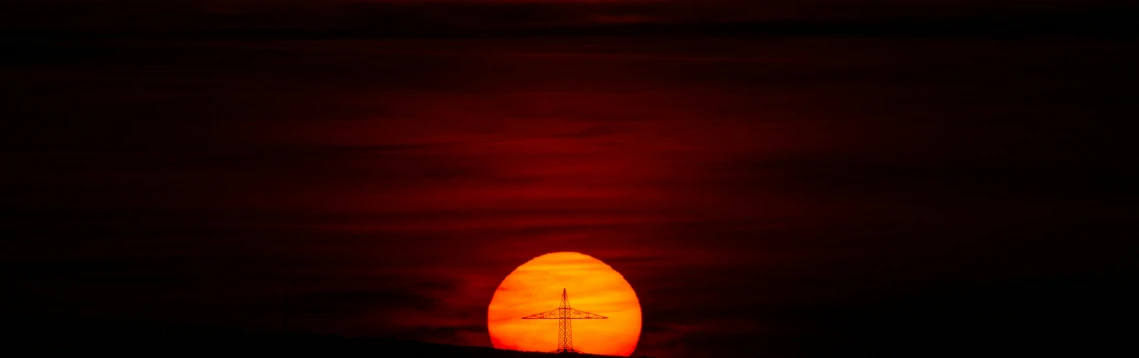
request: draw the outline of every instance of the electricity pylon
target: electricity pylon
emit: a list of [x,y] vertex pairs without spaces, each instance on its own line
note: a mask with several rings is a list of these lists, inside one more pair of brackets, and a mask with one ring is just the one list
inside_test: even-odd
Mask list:
[[607,319],[607,317],[588,312],[577,310],[570,307],[566,290],[563,288],[560,306],[556,309],[523,317],[521,319],[559,319],[559,325],[558,347],[556,352],[561,353],[572,353],[577,352],[573,349],[571,319]]

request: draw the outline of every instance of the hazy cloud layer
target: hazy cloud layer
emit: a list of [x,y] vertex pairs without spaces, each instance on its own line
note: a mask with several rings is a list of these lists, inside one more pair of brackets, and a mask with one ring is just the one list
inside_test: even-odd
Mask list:
[[[514,267],[542,253],[569,250],[592,254],[622,272],[639,294],[645,318],[640,353],[658,356],[781,354],[806,356],[829,349],[870,347],[899,335],[918,343],[938,341],[899,327],[921,327],[936,336],[987,313],[1008,324],[1028,313],[998,314],[1023,298],[1053,295],[1045,304],[1065,300],[1055,287],[1097,291],[1130,261],[1117,229],[1134,219],[1125,189],[1136,181],[1120,122],[1135,116],[1124,88],[1135,79],[1134,57],[1116,43],[808,39],[653,41],[578,39],[252,43],[236,41],[127,42],[39,45],[14,56],[2,71],[11,88],[1,135],[5,166],[3,214],[6,299],[31,312],[111,318],[186,321],[274,329],[286,324],[300,331],[407,338],[486,346],[485,309],[496,286]],[[1012,301],[985,302],[990,294]]]

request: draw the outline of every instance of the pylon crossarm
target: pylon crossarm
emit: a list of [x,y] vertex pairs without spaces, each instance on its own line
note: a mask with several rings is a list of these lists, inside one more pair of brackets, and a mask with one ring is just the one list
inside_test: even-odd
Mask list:
[[607,319],[608,317],[603,316],[588,312],[578,310],[570,308],[567,313],[567,318],[572,319]]
[[562,309],[556,309],[548,311],[539,313],[523,317],[521,319],[558,319],[562,318],[561,313]]
[[607,319],[608,317],[603,316],[588,312],[577,310],[571,308],[567,309],[560,308],[523,317],[521,319]]

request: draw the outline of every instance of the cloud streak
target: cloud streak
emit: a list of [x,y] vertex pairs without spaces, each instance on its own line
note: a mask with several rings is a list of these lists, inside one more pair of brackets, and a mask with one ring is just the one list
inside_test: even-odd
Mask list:
[[[1116,119],[1129,118],[1127,95],[1106,89],[1127,84],[1133,57],[1114,44],[889,40],[782,39],[651,41],[612,39],[535,39],[255,43],[224,41],[93,43],[25,54],[19,71],[6,71],[17,86],[2,135],[6,170],[3,209],[5,277],[13,283],[6,298],[31,311],[97,317],[189,321],[275,329],[289,301],[291,327],[300,331],[407,338],[454,344],[486,345],[486,306],[503,276],[528,259],[552,251],[583,251],[613,265],[639,293],[645,316],[641,353],[656,356],[770,353],[807,356],[868,336],[900,332],[884,324],[863,333],[852,323],[872,319],[935,327],[906,318],[906,306],[927,314],[953,302],[954,292],[1031,294],[1001,283],[1119,269],[1132,260],[1114,244],[1128,219],[1124,189],[1136,178],[1118,164],[1128,160]],[[1002,306],[973,302],[980,312],[999,314]],[[958,282],[941,292],[928,282]]]

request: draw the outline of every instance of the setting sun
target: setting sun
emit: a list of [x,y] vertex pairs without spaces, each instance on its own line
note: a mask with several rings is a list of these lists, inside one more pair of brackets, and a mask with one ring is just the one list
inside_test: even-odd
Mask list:
[[590,256],[574,252],[559,252],[539,256],[518,267],[506,277],[497,289],[488,308],[488,328],[494,348],[528,351],[553,351],[558,347],[559,323],[557,319],[521,319],[523,317],[558,309],[564,289],[572,308],[607,317],[603,319],[572,320],[572,332],[573,348],[580,353],[627,356],[635,350],[641,330],[641,312],[639,302],[632,288],[622,275],[603,262]]

